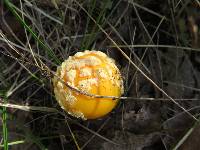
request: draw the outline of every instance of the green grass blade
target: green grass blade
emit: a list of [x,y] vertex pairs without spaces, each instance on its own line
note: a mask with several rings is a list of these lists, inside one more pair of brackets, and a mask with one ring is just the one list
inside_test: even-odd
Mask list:
[[17,12],[15,8],[15,4],[14,6],[9,0],[4,0],[4,2],[8,8],[23,26],[30,34],[31,32],[32,37],[36,40],[43,49],[47,51],[48,55],[58,64],[61,64],[61,62],[54,53],[52,49],[42,42],[42,41],[27,24]]
[[[92,0],[91,5],[88,12],[90,14],[92,14],[96,5],[96,0]],[[85,36],[83,39],[81,43],[81,49],[87,49],[85,46],[86,40],[87,42],[87,36]],[[84,28],[88,29],[89,25],[91,19],[88,17],[87,18],[86,27]],[[85,35],[87,34],[87,29],[85,32]]]
[[[105,26],[106,22],[105,18],[106,18],[107,7],[108,9],[109,7],[109,6],[112,2],[110,0],[106,0],[103,2],[102,0],[102,3],[104,3],[103,8],[99,8],[102,10],[99,13],[99,14],[95,20],[96,20],[96,22],[91,31],[90,32],[89,37],[85,37],[83,40],[81,47],[81,49],[90,49],[90,45],[94,42],[95,37],[100,30],[97,25],[98,24],[102,26],[103,27]],[[96,0],[94,0],[95,3],[92,4],[92,11],[89,10],[88,12],[91,16],[93,14],[94,10],[94,8],[96,5]],[[88,21],[90,21],[90,18],[91,17],[88,17],[89,19],[87,19],[87,24],[86,29],[88,29],[88,23],[89,25]]]
[[[3,121],[3,140],[4,150],[8,150],[8,136],[7,121],[7,108],[5,107],[3,107],[3,111],[2,115]],[[7,98],[5,93],[3,94],[4,96],[3,100],[5,105],[7,102]]]
[[[25,140],[19,140],[21,141],[17,141],[8,143],[9,146],[21,144],[25,143]],[[0,144],[0,147],[4,147],[5,146]]]

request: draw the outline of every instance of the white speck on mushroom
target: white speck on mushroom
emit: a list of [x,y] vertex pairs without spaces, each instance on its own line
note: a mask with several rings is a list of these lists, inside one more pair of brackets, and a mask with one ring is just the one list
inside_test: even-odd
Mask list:
[[86,58],[84,58],[79,60],[76,67],[80,67],[79,68],[81,67],[88,66],[93,66],[100,65],[102,63],[101,60],[94,56],[90,56]]
[[73,83],[75,78],[76,78],[76,70],[72,69],[74,70],[68,70],[70,71],[66,72],[66,75],[68,79],[71,83]]
[[80,75],[79,73],[80,77],[85,77],[93,75],[92,74],[92,69],[87,67],[85,68],[80,69]]
[[78,85],[79,89],[84,90],[84,91],[89,92],[89,90],[90,90],[92,85],[96,85],[96,87],[98,83],[96,78],[90,78],[92,79],[88,79],[79,81]]
[[68,115],[69,114],[77,118],[80,118],[84,120],[87,120],[82,112],[74,110],[72,111],[68,111]]
[[102,78],[108,78],[107,72],[103,69],[102,68],[98,68],[96,71],[98,75]]
[[68,91],[64,93],[67,93],[65,94],[65,98],[69,105],[73,105],[76,101],[77,100],[75,96],[72,96],[74,95],[70,92],[72,91]]

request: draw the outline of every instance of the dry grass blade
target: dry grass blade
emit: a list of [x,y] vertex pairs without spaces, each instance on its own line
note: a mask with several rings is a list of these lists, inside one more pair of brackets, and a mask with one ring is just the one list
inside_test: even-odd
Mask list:
[[[130,50],[134,56],[137,60],[138,62],[139,60],[139,65],[143,67],[144,67],[145,70],[150,74],[151,73],[147,67],[143,64],[142,59],[139,58],[135,53],[135,52]],[[126,42],[120,35],[117,31],[114,26],[113,26],[107,21],[108,24],[111,28],[117,35],[122,41],[124,43],[126,44],[124,45],[128,45]],[[129,47],[128,47],[129,49],[131,48]]]
[[[199,48],[185,47],[173,45],[161,45],[163,44],[155,45],[150,44],[146,45],[141,45],[137,44],[139,45],[118,45],[118,47],[123,48],[129,47],[132,48],[166,48],[173,49],[182,50],[195,51],[200,52],[200,49]],[[115,45],[113,46],[113,45],[109,47],[117,47]]]
[[198,88],[196,88],[188,86],[181,84],[171,82],[167,81],[164,81],[164,83],[170,84],[176,86],[188,89],[194,91],[200,92],[200,89]]
[[[12,108],[21,110],[26,111],[34,111],[49,112],[55,112],[53,113],[57,112],[58,114],[58,110],[54,108],[44,107],[32,106],[28,106],[18,105],[9,103],[3,104],[5,103],[0,102],[0,106],[3,107]],[[0,100],[1,101],[2,101],[1,97]]]
[[[95,138],[96,135],[94,135],[96,134],[92,135],[90,139],[88,139],[88,141],[84,143],[84,145],[80,148],[83,149],[91,142],[93,138]],[[97,133],[99,133],[107,123],[110,119],[111,118],[106,119],[105,121],[101,126],[96,132]]]
[[69,130],[75,144],[78,150],[81,150],[79,146],[75,136],[70,127],[67,120],[65,121]]
[[135,6],[148,12],[151,14],[152,14],[160,18],[165,18],[167,20],[165,17],[160,14],[157,13],[151,10],[136,3],[131,0],[128,0],[128,4],[129,3]]
[[42,10],[35,6],[30,3],[29,1],[25,0],[26,4],[24,5],[26,5],[31,8],[32,8],[36,11],[37,11],[48,18],[56,23],[61,24],[59,25],[63,25],[63,23],[59,20],[51,16]]
[[[95,135],[96,136],[97,136],[106,141],[115,145],[122,145],[118,143],[107,138],[92,130],[79,123],[75,122],[75,124],[79,125],[81,127],[91,133]],[[125,143],[124,142],[124,144],[125,144]]]

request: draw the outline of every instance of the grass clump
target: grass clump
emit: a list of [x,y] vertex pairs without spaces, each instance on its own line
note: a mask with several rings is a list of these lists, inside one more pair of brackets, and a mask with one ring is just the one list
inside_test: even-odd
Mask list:
[[[11,1],[3,0],[0,5],[1,12],[0,29],[0,101],[2,121],[1,147],[5,149],[91,149],[136,149],[140,148],[159,149],[168,149],[188,146],[186,141],[190,139],[193,130],[197,125],[200,103],[198,98],[199,86],[199,36],[198,22],[199,2],[169,1],[142,1],[88,0],[84,1],[48,0],[43,1],[35,0],[30,1],[24,0]],[[86,49],[94,49],[103,51],[114,59],[122,72],[125,83],[125,92],[117,109],[107,116],[101,119],[84,121],[68,116],[58,105],[55,100],[51,80],[58,65],[69,56]],[[193,141],[193,145],[198,144]]]

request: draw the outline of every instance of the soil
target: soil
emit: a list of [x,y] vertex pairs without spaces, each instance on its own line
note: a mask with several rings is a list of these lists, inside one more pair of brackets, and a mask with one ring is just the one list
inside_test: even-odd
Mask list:
[[[46,148],[50,150],[65,149],[104,150],[166,150],[170,149],[191,150],[198,150],[199,127],[198,122],[200,107],[199,91],[200,83],[199,77],[200,73],[199,40],[200,35],[199,28],[200,18],[199,3],[195,1],[152,1],[108,0],[102,1],[88,0],[84,1],[50,0],[40,1],[36,0],[24,1],[17,0],[13,4],[24,13],[25,21],[44,43],[51,48],[53,52],[59,60],[63,60],[79,51],[94,49],[103,51],[115,60],[123,76],[125,91],[124,96],[128,99],[121,99],[117,107],[108,115],[100,119],[83,121],[70,116],[60,108],[55,100],[51,79],[53,75],[45,67],[55,72],[58,65],[54,58],[49,54],[23,25],[4,2],[0,1],[0,30],[5,37],[0,36],[0,60],[2,64],[0,68],[0,90],[5,91],[9,90],[13,92],[8,98],[8,103],[24,106],[30,106],[56,108],[56,112],[36,111],[25,111],[11,107],[7,108],[8,118],[7,123],[8,133],[8,142],[24,140],[24,143],[11,145],[10,149],[17,150],[26,149],[33,150]],[[2,39],[7,39],[14,43],[12,47]],[[30,48],[37,54],[35,60],[30,51]],[[1,101],[5,98],[0,95]],[[90,15],[95,21],[91,20]],[[100,25],[101,29],[96,23]]]

